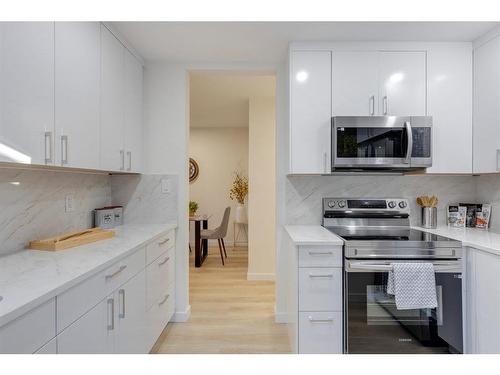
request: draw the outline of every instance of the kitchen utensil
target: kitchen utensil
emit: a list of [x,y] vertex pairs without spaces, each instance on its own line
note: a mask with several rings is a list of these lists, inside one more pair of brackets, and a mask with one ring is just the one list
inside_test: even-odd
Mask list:
[[36,250],[57,251],[73,247],[106,239],[111,238],[115,236],[115,232],[110,230],[105,230],[101,228],[93,228],[91,229],[69,233],[45,239],[30,241],[28,248]]

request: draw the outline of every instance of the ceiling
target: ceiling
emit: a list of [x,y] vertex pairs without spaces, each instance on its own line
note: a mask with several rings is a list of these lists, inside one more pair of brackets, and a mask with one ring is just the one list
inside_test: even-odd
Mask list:
[[192,72],[190,75],[190,126],[198,128],[201,127],[248,127],[248,119],[249,98],[257,96],[275,96],[275,77],[270,75],[241,74],[227,73],[222,72],[216,73]]
[[500,24],[496,22],[114,22],[113,26],[132,44],[145,60],[150,61],[164,60],[182,62],[235,62],[274,63],[284,61],[289,42],[294,41],[461,41],[471,41]]

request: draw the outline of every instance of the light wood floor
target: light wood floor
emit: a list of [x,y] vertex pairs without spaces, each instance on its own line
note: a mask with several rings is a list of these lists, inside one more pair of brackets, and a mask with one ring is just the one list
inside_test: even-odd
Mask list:
[[274,323],[274,282],[264,281],[246,281],[247,263],[247,248],[233,248],[227,244],[228,259],[225,266],[222,266],[218,248],[210,248],[208,257],[201,268],[194,268],[194,257],[190,258],[190,291],[191,317],[189,321],[184,323],[169,323],[151,352],[158,353],[288,353],[290,350],[287,337],[286,325]]

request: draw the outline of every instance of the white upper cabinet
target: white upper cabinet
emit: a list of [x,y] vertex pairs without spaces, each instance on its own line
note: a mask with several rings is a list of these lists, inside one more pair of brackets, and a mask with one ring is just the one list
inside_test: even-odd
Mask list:
[[383,115],[406,116],[426,116],[426,52],[410,52],[392,51],[390,52],[380,52],[379,58],[380,74],[379,80],[380,84],[379,89],[379,113]]
[[101,133],[100,151],[101,157],[101,169],[113,171],[125,171],[125,151],[123,147],[125,126],[124,125],[124,80],[125,76],[124,71],[124,66],[125,48],[105,26],[101,24]]
[[82,168],[99,169],[99,143],[100,121],[99,117],[100,75],[100,24],[96,22],[56,22],[55,27],[55,93],[56,165]]
[[500,136],[499,138],[500,129],[500,35],[474,50],[474,120],[473,153],[473,173],[492,173],[500,171]]
[[331,92],[331,51],[294,51],[292,54],[290,84],[291,91],[290,166],[290,174],[316,174],[329,173],[331,169],[330,164]]
[[54,23],[44,22],[6,22],[0,24],[0,122],[0,161],[19,163],[45,164],[53,165],[55,153],[54,146]]
[[333,51],[332,56],[332,100],[333,116],[369,116],[378,114],[378,105],[379,101],[378,94],[379,87],[378,82],[378,53],[370,51],[365,52],[361,51]]
[[142,131],[143,109],[143,68],[141,63],[127,50],[125,50],[125,88],[124,92],[125,98],[124,102],[125,104],[124,110],[125,132],[124,146],[125,152],[125,170],[133,172],[142,172],[143,135]]

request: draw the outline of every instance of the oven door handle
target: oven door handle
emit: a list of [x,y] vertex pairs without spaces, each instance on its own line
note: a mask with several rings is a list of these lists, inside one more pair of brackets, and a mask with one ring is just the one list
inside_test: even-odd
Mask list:
[[[367,272],[387,272],[392,270],[392,265],[385,263],[375,263],[353,262],[348,261],[346,265],[346,271],[358,271],[356,270]],[[450,262],[446,263],[430,262],[433,264],[435,272],[462,272],[461,262]]]
[[407,139],[408,143],[406,156],[405,160],[405,164],[410,164],[411,160],[412,153],[413,147],[413,137],[411,123],[408,121],[404,124],[406,129],[407,135]]

